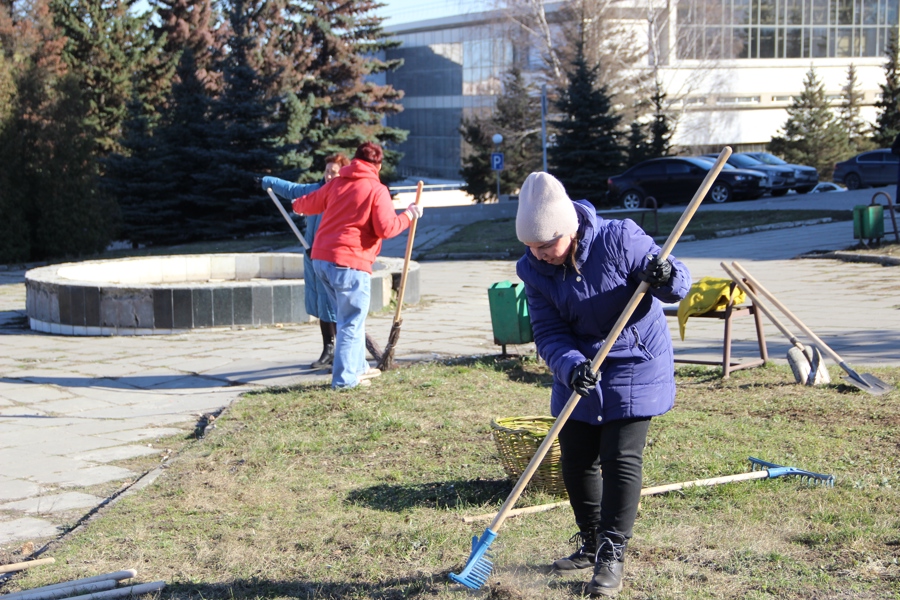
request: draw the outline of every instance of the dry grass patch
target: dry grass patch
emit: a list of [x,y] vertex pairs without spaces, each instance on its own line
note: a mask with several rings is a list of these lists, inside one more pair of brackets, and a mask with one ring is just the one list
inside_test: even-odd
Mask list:
[[[508,519],[494,545],[496,570],[488,587],[472,593],[448,582],[447,572],[460,570],[468,556],[471,536],[480,534],[488,523],[465,524],[461,516],[496,511],[511,489],[489,435],[492,417],[546,413],[550,377],[544,366],[529,360],[482,361],[419,365],[386,373],[369,388],[338,392],[318,386],[249,393],[227,410],[204,438],[187,446],[154,485],[126,498],[52,550],[58,564],[16,578],[5,592],[134,566],[144,582],[163,578],[169,583],[161,597],[207,599],[250,598],[384,599],[417,598],[561,599],[582,597],[588,573],[551,574],[548,562],[573,550],[567,539],[575,531],[568,508]],[[645,498],[627,557],[625,598],[885,598],[900,595],[900,494],[900,448],[897,437],[900,391],[876,398],[839,383],[822,388],[797,387],[787,366],[738,371],[723,382],[715,369],[681,368],[676,409],[653,422],[645,462],[645,486],[746,472],[748,455],[837,476],[835,488],[807,487],[794,478],[752,481]],[[900,368],[871,369],[872,373],[895,386],[900,385]],[[541,504],[559,499],[528,493],[519,504]]]

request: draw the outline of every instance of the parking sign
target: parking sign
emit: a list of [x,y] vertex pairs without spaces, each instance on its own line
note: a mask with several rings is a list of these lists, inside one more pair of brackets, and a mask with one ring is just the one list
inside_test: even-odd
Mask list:
[[504,170],[504,152],[496,152],[491,154],[491,169],[495,171],[500,171]]

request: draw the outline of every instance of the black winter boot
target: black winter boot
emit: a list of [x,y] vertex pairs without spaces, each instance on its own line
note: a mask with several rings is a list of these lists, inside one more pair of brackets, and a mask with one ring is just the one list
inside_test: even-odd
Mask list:
[[576,552],[567,557],[554,561],[552,567],[557,570],[573,570],[589,568],[594,565],[597,547],[597,535],[596,528],[591,528],[586,531],[579,531],[570,538],[569,543],[577,543],[580,539],[581,545]]
[[320,358],[311,364],[309,368],[317,369],[333,365],[334,355],[334,349],[336,333],[336,323],[327,321],[319,320],[320,327],[323,343],[323,350]]
[[599,596],[614,597],[620,592],[623,586],[624,560],[624,554],[627,546],[627,542],[619,544],[614,542],[605,534],[601,533],[597,539],[598,548],[595,560],[593,577],[587,588],[591,596]]
[[332,365],[334,360],[334,343],[326,344],[319,359],[314,362],[309,366],[313,369],[317,369]]

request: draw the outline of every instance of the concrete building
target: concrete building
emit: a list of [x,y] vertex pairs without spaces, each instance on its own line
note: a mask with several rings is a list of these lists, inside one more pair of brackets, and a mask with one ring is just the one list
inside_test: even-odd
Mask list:
[[[834,106],[840,105],[849,67],[853,63],[863,100],[862,118],[874,123],[880,83],[884,82],[884,45],[900,24],[900,0],[648,0],[623,0],[610,9],[626,39],[644,53],[637,68],[656,71],[680,120],[673,141],[678,146],[715,150],[726,144],[738,150],[762,149],[784,124],[792,97],[802,90],[806,74],[812,66]],[[409,139],[399,149],[406,154],[400,166],[402,174],[457,179],[463,145],[458,130],[463,115],[489,110],[501,88],[501,75],[514,63],[532,75],[543,71],[543,59],[533,35],[500,11],[489,11],[395,25],[387,29],[402,45],[388,52],[388,58],[403,58],[404,65],[385,80],[405,93],[403,112],[389,118],[389,125],[410,130]],[[559,25],[561,3],[545,3],[546,17],[554,36],[562,35]]]

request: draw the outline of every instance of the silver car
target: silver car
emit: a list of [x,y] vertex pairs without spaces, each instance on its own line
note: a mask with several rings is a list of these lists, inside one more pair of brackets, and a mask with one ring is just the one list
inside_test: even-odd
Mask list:
[[795,169],[794,186],[792,189],[798,193],[807,193],[813,190],[818,183],[819,177],[817,170],[815,167],[805,165],[791,164],[772,154],[764,152],[745,152],[739,154],[744,154],[756,159],[763,163],[775,166],[785,166]]

